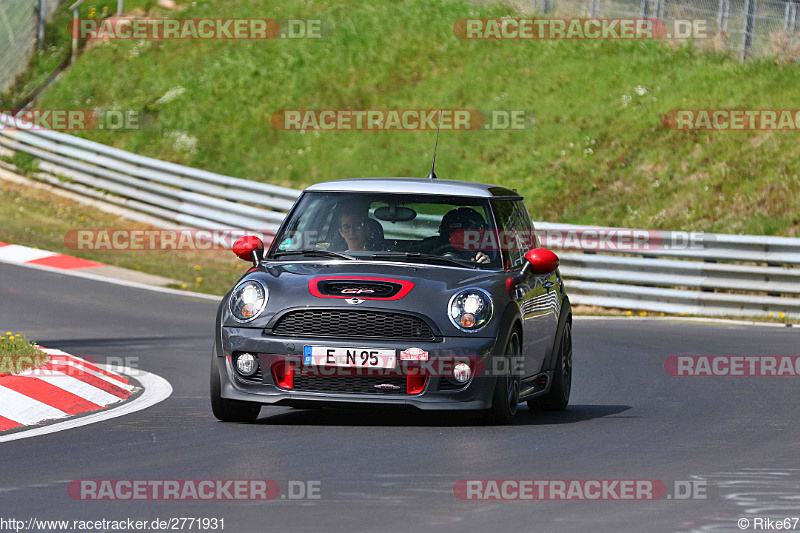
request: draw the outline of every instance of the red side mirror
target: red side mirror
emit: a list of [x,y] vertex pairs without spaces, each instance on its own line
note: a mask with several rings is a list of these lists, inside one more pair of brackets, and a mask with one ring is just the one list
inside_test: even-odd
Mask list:
[[530,265],[530,272],[537,274],[548,274],[556,270],[559,265],[559,260],[556,254],[549,250],[542,248],[535,248],[526,253],[525,257]]
[[241,259],[247,261],[255,261],[253,257],[253,251],[257,252],[259,257],[263,256],[264,244],[258,237],[252,236],[243,236],[235,241],[232,247],[233,252]]

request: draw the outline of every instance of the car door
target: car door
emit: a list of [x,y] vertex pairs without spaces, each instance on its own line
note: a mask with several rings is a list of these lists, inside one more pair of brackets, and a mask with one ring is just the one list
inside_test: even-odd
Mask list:
[[[543,364],[550,357],[558,322],[557,310],[560,300],[557,287],[557,276],[555,272],[545,275],[528,274],[516,287],[513,297],[519,306],[523,324],[522,365],[521,373],[523,378],[539,374],[543,369]],[[522,200],[496,200],[496,210],[501,231],[501,240],[505,263],[512,272],[518,273],[526,262],[525,255],[529,249],[537,246],[533,225]]]

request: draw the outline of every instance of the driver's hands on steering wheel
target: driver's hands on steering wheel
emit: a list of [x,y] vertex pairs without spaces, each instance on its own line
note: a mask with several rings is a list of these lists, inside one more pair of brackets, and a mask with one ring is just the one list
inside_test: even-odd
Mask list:
[[491,262],[490,261],[490,259],[488,255],[482,252],[478,252],[472,260],[473,261],[477,263],[483,264]]

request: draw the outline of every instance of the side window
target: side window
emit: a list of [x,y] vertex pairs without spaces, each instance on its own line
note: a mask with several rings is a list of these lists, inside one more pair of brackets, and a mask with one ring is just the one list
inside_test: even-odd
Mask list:
[[522,225],[519,231],[519,235],[523,242],[523,255],[531,249],[538,247],[538,242],[532,222],[522,199],[517,201],[514,201],[515,209],[519,211],[519,218],[522,222]]
[[522,243],[522,237],[520,233],[525,233],[526,229],[526,222],[527,217],[523,217],[524,207],[521,209],[516,205],[520,202],[505,200],[499,200],[494,202],[495,209],[500,237],[499,244],[503,252],[504,262],[511,268],[518,268],[524,262],[525,247]]

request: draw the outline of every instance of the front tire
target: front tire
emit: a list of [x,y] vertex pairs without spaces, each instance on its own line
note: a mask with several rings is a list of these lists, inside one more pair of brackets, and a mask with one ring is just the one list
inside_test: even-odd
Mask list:
[[216,355],[212,360],[211,370],[210,393],[212,412],[217,419],[226,422],[238,422],[249,423],[253,422],[257,419],[260,412],[261,405],[257,403],[225,399],[221,397],[221,387],[220,374],[217,366]]
[[553,381],[549,392],[542,396],[526,402],[531,410],[541,410],[562,411],[567,408],[569,401],[571,389],[573,360],[572,353],[571,324],[568,321],[564,327],[561,340],[558,349],[558,355],[555,366],[553,377]]
[[492,401],[492,407],[486,412],[486,419],[490,424],[503,425],[512,423],[518,408],[520,389],[520,379],[511,368],[519,359],[521,351],[521,342],[518,332],[514,329],[505,348],[504,360],[505,372],[503,376],[498,377]]

